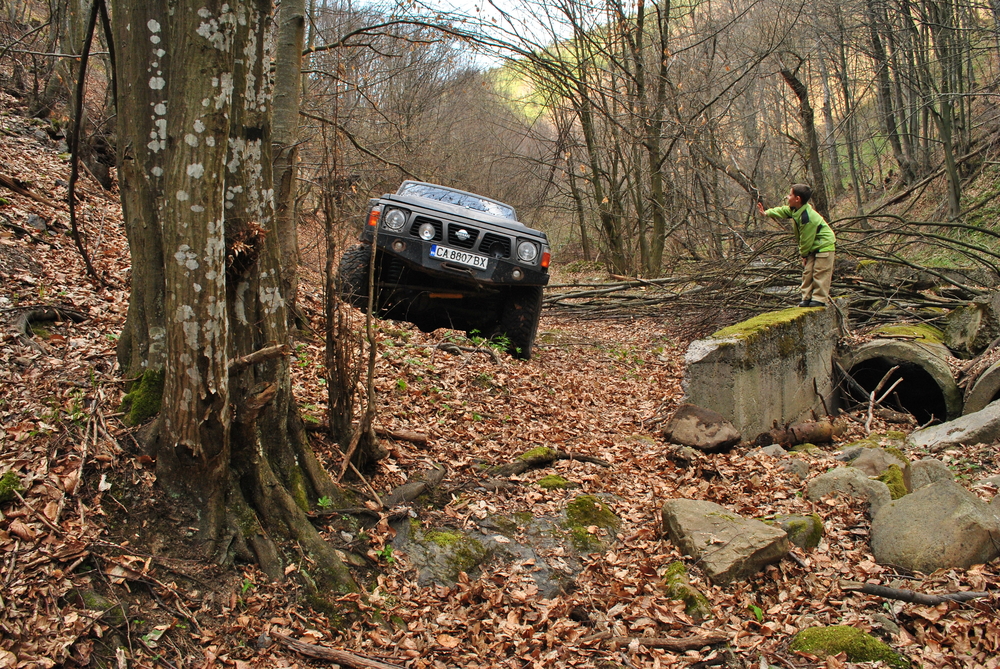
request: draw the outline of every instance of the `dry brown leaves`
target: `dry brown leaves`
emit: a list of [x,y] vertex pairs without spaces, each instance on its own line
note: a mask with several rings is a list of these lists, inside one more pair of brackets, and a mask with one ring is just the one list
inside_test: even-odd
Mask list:
[[[25,486],[20,496],[0,505],[0,667],[84,665],[94,653],[134,666],[219,667],[312,666],[268,638],[270,630],[410,667],[556,667],[717,665],[729,658],[747,665],[816,666],[811,659],[790,654],[786,642],[796,630],[811,624],[849,624],[881,634],[922,666],[996,667],[1000,646],[996,598],[930,608],[839,592],[841,578],[927,591],[998,590],[998,564],[915,577],[875,564],[868,548],[868,522],[862,509],[833,500],[813,505],[800,496],[804,484],[767,456],[750,456],[746,448],[700,458],[687,468],[675,464],[659,435],[659,424],[682,399],[684,325],[652,319],[579,321],[545,314],[536,357],[528,363],[476,353],[450,354],[434,348],[448,333],[425,335],[403,325],[380,323],[377,378],[379,426],[429,433],[425,449],[408,442],[387,442],[391,453],[371,483],[382,494],[433,462],[446,464],[451,502],[435,512],[421,512],[423,522],[465,527],[489,513],[552,514],[579,493],[604,493],[624,523],[611,552],[589,557],[572,593],[542,600],[530,578],[533,563],[497,564],[450,587],[419,587],[405,555],[396,555],[369,584],[370,596],[358,604],[373,615],[344,627],[305,606],[296,580],[272,585],[253,567],[222,575],[206,566],[168,559],[170,547],[143,547],[141,523],[111,529],[107,516],[126,519],[133,500],[152,495],[153,476],[115,416],[122,389],[114,368],[114,335],[121,331],[128,296],[120,287],[101,291],[89,283],[65,230],[67,214],[4,191],[0,214],[21,227],[34,212],[59,233],[35,244],[0,226],[0,474],[13,470]],[[746,516],[817,512],[828,530],[819,550],[770,567],[754,578],[724,587],[713,586],[660,533],[659,507],[672,496],[712,500]],[[4,117],[0,151],[15,158],[4,168],[53,201],[64,199],[68,165],[33,137],[33,125],[16,117]],[[117,202],[88,181],[81,212],[96,265],[118,287],[128,279],[128,256]],[[501,464],[540,444],[609,461],[611,469],[569,459],[515,478],[513,486],[493,492],[482,487],[481,464]],[[296,350],[295,391],[305,413],[325,420],[322,340],[302,339]],[[696,625],[658,586],[664,568],[676,559],[687,562],[694,583],[709,596],[715,617]],[[686,636],[699,629],[726,633],[732,650],[706,648],[680,652],[644,647],[640,642],[611,646],[603,637]],[[26,346],[9,329],[20,310],[37,305],[64,305],[89,315],[85,323],[46,324]],[[978,446],[943,453],[955,471],[971,481],[996,472],[995,447]],[[321,331],[321,290],[314,267],[306,267],[301,304]],[[124,622],[74,594],[95,589],[127,608]],[[576,491],[543,491],[532,483],[554,472],[580,485]],[[805,456],[813,476],[836,464],[828,451]],[[335,471],[340,455],[319,439],[320,456]],[[372,531],[372,548],[383,547],[388,538],[384,524]],[[844,440],[864,436],[861,416]],[[984,499],[996,491],[978,487]]]

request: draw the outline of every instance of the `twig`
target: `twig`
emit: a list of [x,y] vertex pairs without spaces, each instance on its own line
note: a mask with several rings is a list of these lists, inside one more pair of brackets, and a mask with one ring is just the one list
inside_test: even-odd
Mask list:
[[[887,371],[875,388],[869,395],[869,401],[867,419],[865,425],[866,434],[870,434],[871,422],[873,418],[874,405],[876,404],[875,398],[877,394],[888,380],[893,373],[899,369],[899,365],[896,365]],[[896,384],[892,385],[894,389]]]
[[12,491],[26,508],[37,518],[44,524],[55,532],[60,536],[64,535],[64,531],[55,525],[43,514],[33,508],[15,488]]
[[701,648],[707,646],[725,643],[729,640],[729,635],[719,632],[705,632],[685,637],[640,637],[614,636],[606,632],[589,636],[581,639],[582,644],[598,640],[605,640],[620,645],[628,645],[635,641],[648,648],[661,648],[681,651]]
[[360,669],[404,669],[399,665],[389,664],[342,650],[337,650],[300,641],[272,630],[270,634],[280,643],[291,650],[307,657],[330,661],[343,665]]
[[949,602],[965,602],[973,599],[989,597],[998,593],[967,591],[937,595],[919,593],[911,590],[887,587],[873,584],[861,583],[845,580],[841,580],[839,584],[842,591],[847,592],[856,592],[923,605],[932,606]]
[[290,351],[290,347],[286,344],[266,347],[231,361],[229,365],[229,374],[237,373],[250,366],[263,361],[287,355]]

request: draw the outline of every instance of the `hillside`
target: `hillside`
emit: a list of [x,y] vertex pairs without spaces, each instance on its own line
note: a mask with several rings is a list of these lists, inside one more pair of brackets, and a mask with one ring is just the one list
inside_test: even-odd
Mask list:
[[[391,549],[392,529],[384,512],[368,523],[315,518],[333,543],[360,556],[358,573],[369,591],[363,618],[347,622],[309,607],[299,572],[309,572],[306,560],[289,563],[283,583],[272,583],[252,565],[226,569],[197,560],[155,483],[155,469],[118,413],[124,387],[115,359],[115,341],[127,311],[128,252],[117,197],[85,176],[79,213],[103,287],[88,278],[69,234],[65,195],[68,164],[40,124],[26,120],[7,97],[0,121],[0,174],[17,179],[18,191],[0,188],[0,472],[7,487],[0,488],[0,666],[273,667],[330,666],[292,651],[279,635],[408,667],[815,667],[817,659],[788,650],[790,635],[811,624],[846,624],[876,633],[919,666],[998,667],[1000,635],[997,612],[1000,564],[923,575],[898,572],[873,561],[864,507],[847,501],[808,502],[799,475],[745,444],[725,453],[683,458],[660,437],[663,421],[681,401],[684,353],[693,328],[669,315],[581,320],[551,310],[543,315],[537,355],[528,363],[486,350],[438,347],[444,341],[472,348],[454,332],[426,334],[391,322],[378,323],[377,426],[386,433],[421,432],[427,441],[385,438],[390,454],[369,484],[380,497],[436,462],[448,470],[435,495],[403,512],[424,527],[467,531],[491,515],[553,517],[584,493],[604,501],[622,521],[614,533],[589,524],[585,528],[608,548],[582,556],[574,577],[546,599],[531,576],[538,564],[528,558],[493,562],[460,576],[454,585],[421,585],[411,556]],[[826,532],[816,551],[800,551],[746,580],[718,587],[662,535],[659,507],[669,498],[708,499],[746,517],[817,513]],[[295,341],[295,393],[305,416],[324,421],[323,338],[306,332]],[[841,580],[893,585],[924,593],[990,590],[992,596],[962,604],[918,605],[842,591]],[[938,454],[966,484],[1000,473],[995,445],[977,445]],[[680,561],[708,602],[712,615],[697,623],[661,586],[668,565]],[[545,445],[581,457],[514,474],[499,486],[483,470]],[[863,414],[844,416],[848,432],[835,443],[799,455],[811,479],[836,464],[837,447],[865,436]],[[302,305],[314,334],[324,329],[318,262],[303,272]],[[726,639],[725,644],[673,648],[642,645],[638,637]],[[328,469],[339,470],[340,456],[318,431],[312,441]],[[539,478],[560,475],[576,487],[540,488]],[[875,435],[897,428],[875,422]],[[986,501],[996,489],[975,488]],[[366,484],[348,481],[365,498]],[[824,666],[848,666],[834,656]]]

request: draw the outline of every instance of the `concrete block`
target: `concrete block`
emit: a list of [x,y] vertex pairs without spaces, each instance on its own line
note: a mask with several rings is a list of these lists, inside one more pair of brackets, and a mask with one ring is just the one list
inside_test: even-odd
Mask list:
[[733,423],[747,441],[769,430],[775,421],[782,425],[812,417],[813,410],[818,417],[834,410],[836,399],[833,371],[833,355],[840,333],[837,309],[795,308],[763,314],[691,343],[686,354],[685,401],[716,411]]

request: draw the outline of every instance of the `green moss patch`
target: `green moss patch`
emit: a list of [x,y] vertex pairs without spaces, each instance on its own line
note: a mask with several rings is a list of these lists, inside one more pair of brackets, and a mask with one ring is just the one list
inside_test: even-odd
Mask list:
[[871,662],[880,661],[889,666],[904,669],[910,667],[910,662],[883,642],[853,627],[845,625],[808,628],[797,633],[790,643],[790,650],[808,653],[822,657],[846,653],[847,659],[852,662]]
[[137,382],[133,384],[132,389],[123,397],[120,410],[126,414],[123,420],[127,425],[134,426],[141,424],[159,413],[162,403],[165,375],[165,370],[147,370]]
[[556,489],[566,489],[576,487],[576,484],[575,484],[561,476],[555,475],[548,475],[535,482],[540,487],[547,490]]
[[610,508],[596,497],[591,495],[581,495],[573,500],[567,505],[566,514],[567,518],[564,524],[565,529],[569,531],[574,547],[582,553],[594,552],[603,549],[603,544],[599,536],[591,532],[592,527],[602,528],[612,535],[616,533],[621,524],[621,520],[612,512]]
[[24,491],[23,486],[18,476],[12,471],[7,471],[0,479],[0,503],[7,502],[15,497],[15,493],[19,493]]
[[546,447],[537,447],[539,448],[532,449],[518,456],[519,461],[520,460],[529,462],[538,460],[541,461],[551,461],[557,458],[557,452],[553,449]]
[[819,544],[824,534],[825,530],[822,520],[816,513],[809,515],[792,515],[778,516],[771,520],[763,520],[768,524],[780,527],[788,536],[789,541],[802,548],[808,550],[815,549]]
[[904,480],[903,472],[899,466],[892,463],[884,473],[877,477],[877,480],[884,482],[888,487],[893,500],[899,499],[908,493]]
[[745,340],[751,339],[761,332],[777,326],[789,323],[802,316],[804,310],[798,307],[779,311],[764,313],[747,320],[722,329],[712,334],[709,338],[735,338]]
[[661,586],[667,596],[671,599],[684,602],[685,606],[685,612],[696,621],[704,620],[712,615],[710,602],[704,595],[689,583],[685,565],[679,561],[669,564],[664,574]]
[[874,331],[875,335],[887,338],[893,338],[897,337],[902,339],[915,340],[924,343],[944,344],[944,333],[939,329],[933,326],[925,324],[901,324],[899,325],[889,325],[881,327]]

